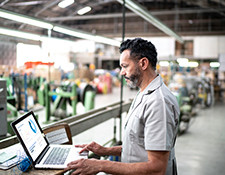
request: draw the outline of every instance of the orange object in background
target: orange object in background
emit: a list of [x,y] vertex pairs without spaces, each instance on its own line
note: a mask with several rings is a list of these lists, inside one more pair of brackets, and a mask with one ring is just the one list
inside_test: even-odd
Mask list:
[[95,65],[94,64],[90,64],[89,67],[90,70],[95,70]]
[[45,62],[37,61],[35,62],[26,62],[24,63],[25,67],[25,69],[28,69],[36,67],[38,65],[44,65],[53,66],[54,64],[54,62]]

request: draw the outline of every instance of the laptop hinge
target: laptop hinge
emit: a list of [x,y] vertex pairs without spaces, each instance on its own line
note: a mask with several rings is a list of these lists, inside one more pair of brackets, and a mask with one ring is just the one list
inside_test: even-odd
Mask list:
[[48,146],[42,153],[38,158],[37,161],[34,162],[37,164],[39,164],[44,156],[45,156],[46,152],[49,150],[50,146]]

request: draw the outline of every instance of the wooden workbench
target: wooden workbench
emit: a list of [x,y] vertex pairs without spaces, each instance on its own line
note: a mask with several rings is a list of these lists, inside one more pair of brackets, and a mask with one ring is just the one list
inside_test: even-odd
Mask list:
[[6,170],[1,170],[0,168],[0,174],[2,175],[17,174],[28,175],[26,174],[33,175],[60,175],[66,172],[63,170],[57,170],[41,169],[39,170],[35,169],[31,169],[27,172],[23,172],[21,171],[15,166],[16,167]]

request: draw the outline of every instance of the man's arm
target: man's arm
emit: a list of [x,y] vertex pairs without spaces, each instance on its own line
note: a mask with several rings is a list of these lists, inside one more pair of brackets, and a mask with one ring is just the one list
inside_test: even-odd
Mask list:
[[71,162],[65,170],[76,169],[72,174],[72,175],[79,174],[92,174],[100,172],[104,172],[109,174],[128,175],[135,175],[139,174],[144,175],[164,175],[166,171],[169,155],[169,151],[148,151],[148,161],[146,162],[134,163],[124,163],[112,161],[105,160],[87,159],[83,159]]
[[133,163],[126,163],[114,162],[110,162],[113,164],[109,165],[107,161],[103,161],[102,166],[102,170],[99,171],[101,171],[112,174],[131,175],[135,175],[139,174],[144,175],[164,175],[166,171],[169,156],[169,152],[167,151],[148,151],[148,160],[147,162]]
[[96,143],[97,142],[93,142],[89,144],[78,145],[74,145],[77,147],[81,147],[83,149],[79,152],[81,153],[85,151],[91,151],[96,154],[100,156],[112,155],[113,156],[121,156],[121,154],[122,146],[106,147],[104,147]]
[[121,156],[121,154],[122,146],[115,146],[111,147],[107,147],[106,149],[106,153],[108,153],[105,155],[117,156]]

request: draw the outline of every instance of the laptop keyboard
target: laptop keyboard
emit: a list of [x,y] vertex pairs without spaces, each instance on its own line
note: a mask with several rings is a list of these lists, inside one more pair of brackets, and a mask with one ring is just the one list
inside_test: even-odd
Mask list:
[[70,148],[54,147],[51,151],[50,153],[44,162],[44,164],[51,165],[49,164],[54,165],[60,165],[64,164],[65,161],[69,153],[70,149]]

